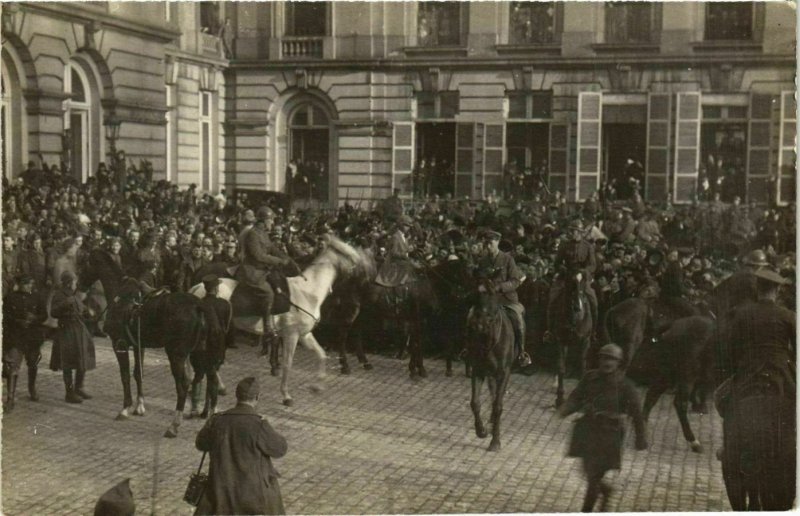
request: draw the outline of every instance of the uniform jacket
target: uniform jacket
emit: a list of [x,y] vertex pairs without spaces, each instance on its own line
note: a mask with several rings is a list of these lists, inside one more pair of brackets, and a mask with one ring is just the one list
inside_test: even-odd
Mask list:
[[498,301],[503,305],[510,305],[519,304],[518,296],[516,291],[520,285],[524,277],[523,273],[518,268],[512,256],[508,253],[500,251],[493,257],[487,255],[482,259],[481,268],[489,268],[495,271],[493,276],[495,287],[499,293]]
[[211,417],[197,435],[196,448],[210,453],[209,483],[194,514],[281,514],[285,512],[277,480],[279,475],[272,463],[272,459],[284,456],[288,447],[285,438],[276,432],[267,421],[256,413],[254,408],[240,403],[234,408]]
[[28,249],[20,253],[19,260],[19,271],[21,275],[29,275],[34,278],[36,289],[40,291],[45,288],[47,281],[47,271],[46,256],[44,250],[38,251],[32,249]]
[[85,310],[84,306],[76,294],[59,290],[54,293],[51,306],[51,315],[58,319],[58,327],[54,336],[51,357],[50,368],[55,371],[63,369],[69,369],[90,370],[95,368],[95,350],[91,335],[86,327],[82,315]]
[[662,276],[660,284],[661,294],[668,297],[683,297],[687,292],[687,290],[684,279],[684,272],[679,262],[669,262]]
[[196,282],[195,275],[206,265],[206,261],[202,257],[198,258],[190,257],[189,259],[182,262],[179,268],[177,278],[177,284],[180,291],[188,292]]
[[10,251],[3,251],[2,268],[2,295],[4,296],[11,292],[18,273],[18,253],[15,249]]
[[44,339],[44,330],[41,325],[47,317],[42,296],[35,293],[26,293],[22,291],[13,291],[3,299],[3,337],[5,346],[16,346],[21,349],[27,343],[42,343]]
[[244,237],[242,263],[237,272],[237,279],[252,287],[265,290],[270,288],[266,280],[268,272],[282,265],[287,257],[283,251],[270,240],[268,232],[263,225],[257,223],[253,228],[247,231]]
[[583,240],[579,242],[571,241],[566,242],[559,250],[555,262],[556,270],[560,270],[562,267],[571,272],[582,272],[584,277],[584,281],[588,283],[596,268],[596,259],[594,250],[591,244]]
[[764,363],[774,361],[782,365],[795,362],[796,338],[796,318],[795,313],[768,300],[760,300],[755,302],[748,302],[738,306],[734,311],[729,323],[727,341],[729,345],[730,358],[737,373],[745,373],[758,370]]

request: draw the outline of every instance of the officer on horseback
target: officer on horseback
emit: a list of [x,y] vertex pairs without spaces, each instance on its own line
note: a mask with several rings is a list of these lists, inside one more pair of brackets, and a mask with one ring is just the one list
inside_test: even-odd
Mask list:
[[273,323],[272,314],[272,307],[274,303],[274,290],[266,279],[270,273],[293,263],[291,259],[282,252],[271,241],[269,235],[274,223],[275,214],[269,207],[263,206],[256,212],[256,223],[245,235],[242,249],[243,253],[241,265],[237,271],[237,280],[249,286],[257,291],[261,299],[263,309],[264,347],[266,348],[277,339],[278,335]]
[[727,353],[732,367],[728,380],[721,385],[716,395],[718,410],[724,415],[724,406],[731,394],[741,395],[751,391],[781,395],[792,398],[796,395],[796,314],[776,303],[780,286],[790,283],[776,273],[768,269],[761,269],[755,273],[757,292],[757,301],[744,303],[735,308],[731,316],[726,338],[720,343],[728,346]]
[[572,239],[559,248],[555,261],[555,269],[560,271],[551,288],[548,303],[548,329],[556,327],[553,318],[555,314],[554,306],[558,296],[563,293],[566,286],[566,281],[571,275],[576,277],[589,302],[592,318],[593,332],[598,320],[597,296],[591,286],[592,276],[596,268],[596,261],[594,248],[585,238],[586,232],[581,219],[574,219],[569,225]]
[[[519,367],[525,367],[531,364],[531,358],[524,348],[525,325],[524,320],[525,308],[519,301],[516,291],[524,279],[524,275],[518,268],[511,254],[499,250],[501,235],[495,231],[487,231],[486,236],[486,244],[488,253],[484,257],[480,265],[482,270],[489,270],[493,272],[494,286],[497,292],[499,302],[506,310],[512,323],[514,331],[516,356]],[[479,290],[485,288],[480,285]]]
[[407,240],[406,234],[411,226],[412,222],[411,218],[406,215],[401,215],[398,219],[395,230],[390,239],[388,246],[388,258],[383,264],[375,281],[382,286],[391,287],[402,285],[413,279],[416,273],[416,268],[409,258],[409,253],[411,248]]
[[685,297],[688,293],[688,288],[685,281],[683,268],[679,259],[679,253],[678,249],[671,249],[667,255],[666,260],[666,266],[661,276],[660,287],[661,301],[673,310],[677,318],[691,316],[696,314],[695,307]]

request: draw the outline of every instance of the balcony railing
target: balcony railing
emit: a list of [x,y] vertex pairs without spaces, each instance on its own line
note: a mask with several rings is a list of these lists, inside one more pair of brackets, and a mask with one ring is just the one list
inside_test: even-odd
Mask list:
[[215,56],[217,57],[221,56],[221,42],[218,36],[209,33],[199,32],[199,42],[200,52],[205,55]]
[[323,58],[323,37],[294,36],[296,37],[284,37],[281,41],[281,54],[283,58]]

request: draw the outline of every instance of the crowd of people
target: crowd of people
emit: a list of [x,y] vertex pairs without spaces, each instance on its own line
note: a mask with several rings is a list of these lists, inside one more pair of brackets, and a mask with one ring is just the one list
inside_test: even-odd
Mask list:
[[[63,371],[68,403],[79,403],[91,397],[83,387],[86,371],[95,367],[91,332],[102,336],[101,325],[85,325],[81,317],[93,310],[76,293],[76,284],[84,258],[95,249],[104,249],[127,275],[138,279],[144,288],[185,292],[205,279],[213,266],[239,264],[249,242],[242,236],[259,221],[269,217],[269,240],[298,267],[311,261],[330,232],[355,245],[372,250],[379,264],[391,258],[399,230],[405,254],[418,269],[457,259],[475,265],[487,254],[486,237],[517,264],[523,281],[554,281],[565,259],[562,248],[579,249],[579,259],[601,311],[631,297],[653,295],[653,289],[671,289],[673,295],[690,299],[702,297],[737,269],[742,257],[755,257],[786,278],[794,278],[796,232],[794,206],[780,207],[742,204],[738,197],[728,204],[715,199],[681,206],[647,204],[636,191],[631,200],[617,201],[601,190],[582,203],[568,203],[560,192],[536,191],[530,201],[507,201],[490,197],[480,202],[434,195],[423,201],[402,199],[397,189],[390,197],[367,206],[346,204],[338,209],[283,209],[275,203],[270,211],[242,194],[230,197],[224,191],[215,195],[153,179],[149,163],[129,164],[124,175],[111,175],[103,165],[82,185],[57,166],[31,163],[21,177],[3,183],[3,251],[2,292],[5,302],[4,345],[3,374],[14,379],[23,359],[27,362],[30,398],[37,401],[35,382],[43,334],[49,320],[58,319],[59,338],[51,357],[50,369]],[[198,437],[198,447],[210,451],[213,432],[207,428]],[[599,471],[591,488],[598,492],[606,489]],[[563,414],[577,410],[579,394],[574,395]],[[247,402],[257,398],[256,388],[240,397]],[[619,362],[618,349],[608,348],[606,355]],[[13,408],[13,388],[9,379],[9,408]]]

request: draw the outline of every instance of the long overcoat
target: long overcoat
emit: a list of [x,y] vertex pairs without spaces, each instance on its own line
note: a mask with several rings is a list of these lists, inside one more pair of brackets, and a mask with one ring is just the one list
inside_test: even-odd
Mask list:
[[196,510],[195,515],[220,514],[286,514],[278,481],[279,474],[272,464],[272,458],[281,458],[287,452],[287,441],[279,434],[250,405],[240,404],[235,407],[212,417],[196,436],[196,448],[210,453],[209,481]]
[[82,302],[74,293],[58,290],[53,295],[50,312],[52,316],[58,319],[58,327],[54,335],[50,364],[51,370],[57,371],[62,369],[91,370],[96,367],[95,350],[91,335],[82,318],[85,308]]

